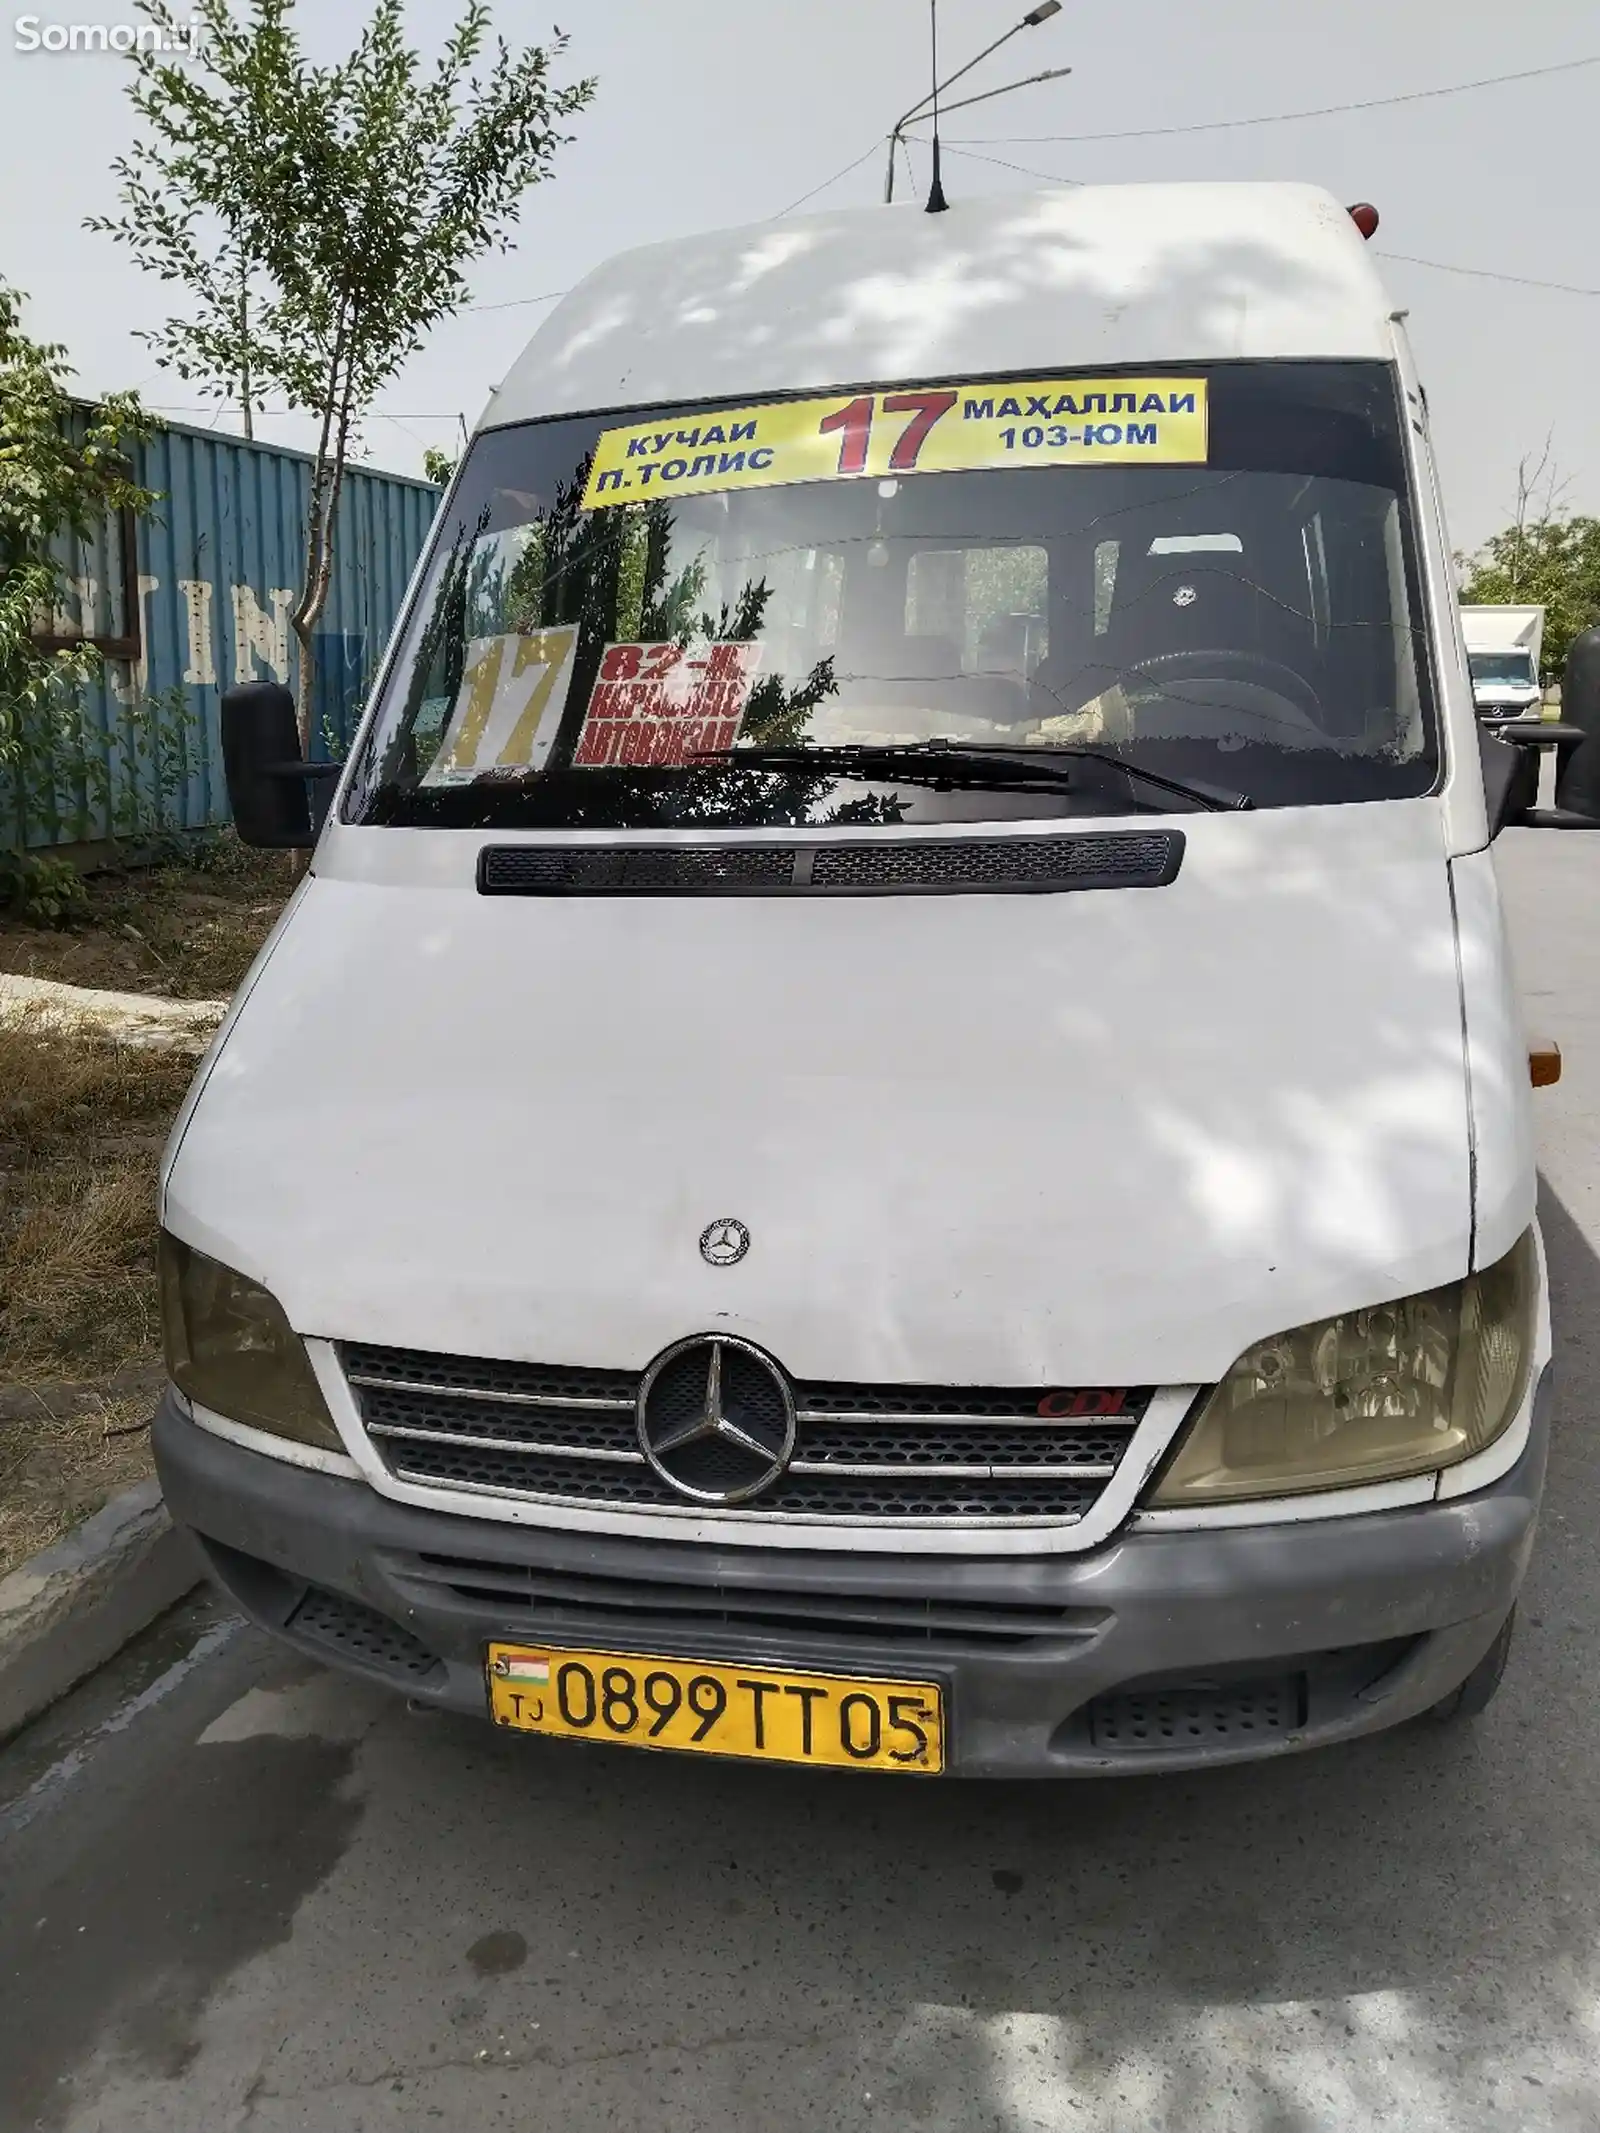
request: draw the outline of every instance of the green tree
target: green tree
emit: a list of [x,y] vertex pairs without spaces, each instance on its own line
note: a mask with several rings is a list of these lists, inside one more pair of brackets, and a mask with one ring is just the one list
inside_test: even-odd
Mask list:
[[1545,682],[1560,678],[1573,638],[1600,621],[1600,518],[1577,515],[1552,517],[1527,524],[1514,524],[1492,537],[1467,563],[1460,596],[1466,604],[1544,604],[1546,611],[1541,677]]
[[127,452],[154,427],[133,393],[74,408],[63,347],[33,340],[21,327],[21,294],[0,281],[0,796],[0,868],[13,894],[27,876],[27,834],[40,813],[52,810],[65,768],[82,756],[81,693],[99,672],[100,654],[89,644],[49,647],[38,641],[66,595],[71,542],[90,540],[106,513],[127,507],[147,512],[156,499],[135,482]]
[[[169,90],[173,69],[150,67],[130,96],[139,114],[170,138],[165,160],[147,161],[147,147],[112,162],[127,216],[86,218],[86,228],[136,240],[140,259],[164,280],[182,285],[190,311],[138,336],[153,346],[163,364],[206,397],[238,404],[245,439],[252,439],[263,363],[259,316],[252,309],[252,283],[261,270],[254,252],[249,202],[231,190],[233,162],[241,157],[241,144],[187,123],[182,103]],[[250,115],[257,119],[264,106],[252,98]]]
[[[294,25],[295,0],[194,0],[192,18],[202,32],[197,58],[172,63],[151,52],[134,54],[131,98],[147,132],[118,166],[124,215],[92,223],[127,244],[144,267],[183,289],[190,309],[148,337],[162,363],[234,396],[242,374],[317,420],[302,579],[291,621],[298,641],[301,736],[313,722],[314,642],[336,559],[338,505],[348,457],[377,394],[467,294],[466,269],[485,252],[507,249],[527,191],[550,175],[566,122],[593,98],[593,81],[551,82],[567,38],[513,50],[498,40],[486,71],[474,71],[490,35],[488,0],[470,0],[432,68],[405,42],[402,0],[379,0],[353,51],[327,66],[308,60]],[[140,0],[141,12],[170,31],[178,19],[166,0]]]
[[447,487],[453,476],[457,462],[455,458],[435,447],[426,447],[423,454],[423,471],[425,479],[441,488]]

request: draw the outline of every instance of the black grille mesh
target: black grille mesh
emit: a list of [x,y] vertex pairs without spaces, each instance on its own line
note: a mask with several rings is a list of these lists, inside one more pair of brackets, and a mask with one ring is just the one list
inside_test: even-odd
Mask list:
[[492,1439],[504,1444],[550,1444],[592,1451],[637,1452],[638,1441],[633,1412],[529,1408],[452,1396],[419,1395],[366,1386],[358,1388],[365,1426],[380,1438],[389,1427],[446,1431],[457,1436]]
[[[1040,1419],[1042,1403],[1047,1403],[1045,1418],[1091,1427],[1107,1413],[1131,1420],[1140,1419],[1148,1405],[1152,1388],[1144,1387],[1119,1392],[1088,1390],[1076,1394],[1071,1388],[1024,1388],[801,1382],[795,1389],[798,1409],[877,1419],[904,1415],[996,1419]],[[1075,1416],[1065,1412],[1076,1401],[1083,1403]]]
[[753,1508],[812,1515],[882,1519],[1079,1517],[1092,1505],[1104,1484],[1098,1481],[1020,1478],[956,1479],[926,1473],[886,1478],[798,1475],[791,1471]]
[[735,845],[486,846],[479,855],[478,886],[485,895],[571,895],[677,893],[750,894],[970,893],[1035,892],[1163,886],[1176,878],[1185,843],[1179,831],[1061,834],[1039,838],[912,838],[833,845]]
[[[1117,1417],[1038,1418],[1039,1403],[1066,1404],[1073,1396],[1059,1388],[982,1388],[808,1383],[796,1388],[797,1406],[841,1419],[800,1420],[791,1469],[747,1507],[757,1513],[894,1520],[1082,1516],[1105,1486],[1105,1474],[1053,1475],[1025,1470],[1066,1465],[1116,1469],[1151,1396],[1148,1389],[1127,1392]],[[388,1467],[401,1479],[581,1504],[682,1508],[687,1500],[640,1458],[632,1405],[640,1381],[634,1374],[497,1362],[349,1345],[341,1351],[364,1422]],[[723,1354],[725,1412],[777,1450],[786,1421],[769,1381],[730,1347]],[[723,1472],[724,1447],[708,1439],[669,1456],[672,1469],[697,1488],[738,1486],[750,1478],[749,1455],[737,1453]],[[695,1350],[668,1365],[656,1387],[655,1414],[676,1395],[685,1420],[697,1412],[705,1391],[705,1353]],[[899,1468],[886,1476],[832,1471],[846,1464]],[[628,1400],[618,1409],[561,1404],[583,1398]],[[947,1471],[968,1466],[988,1469],[976,1477]],[[521,1393],[527,1403],[484,1395]]]
[[403,1627],[369,1607],[346,1596],[311,1586],[285,1626],[310,1642],[332,1648],[351,1661],[413,1680],[421,1680],[439,1670],[440,1661]]
[[[1103,1483],[994,1477],[986,1480],[957,1480],[931,1473],[886,1478],[796,1475],[792,1470],[747,1508],[762,1513],[796,1513],[841,1518],[1064,1517],[1081,1515],[1098,1495]],[[644,1464],[597,1464],[436,1443],[387,1440],[382,1448],[397,1477],[441,1485],[461,1484],[507,1494],[532,1494],[571,1502],[682,1508],[687,1501]],[[736,1485],[750,1478],[748,1459],[730,1465],[727,1481]],[[702,1482],[698,1485],[721,1486],[721,1476]]]
[[1278,1676],[1229,1682],[1204,1682],[1112,1692],[1092,1700],[1086,1711],[1093,1743],[1125,1752],[1153,1754],[1193,1752],[1208,1744],[1230,1742],[1248,1743],[1255,1738],[1292,1731],[1304,1723],[1305,1677],[1297,1672]]
[[886,1417],[882,1422],[839,1425],[807,1425],[797,1457],[805,1461],[828,1461],[893,1463],[1022,1465],[1116,1463],[1125,1448],[1129,1432],[1075,1426],[1007,1428],[1001,1423],[920,1425]]
[[851,1588],[832,1577],[822,1590],[786,1588],[778,1568],[768,1569],[758,1590],[724,1582],[625,1578],[585,1569],[552,1568],[515,1559],[396,1553],[386,1559],[392,1573],[432,1595],[442,1590],[468,1605],[537,1614],[547,1633],[572,1625],[576,1642],[586,1633],[597,1643],[626,1624],[629,1636],[676,1637],[680,1649],[709,1627],[765,1639],[803,1629],[845,1639],[973,1646],[1081,1639],[1094,1635],[1107,1619],[1102,1609],[1052,1607],[1046,1602],[1003,1600],[956,1591],[936,1597]]
[[445,1486],[460,1485],[511,1495],[532,1495],[576,1503],[644,1505],[685,1502],[645,1464],[599,1463],[500,1449],[486,1449],[445,1443],[380,1440],[380,1447],[392,1471],[399,1477]]
[[635,1373],[466,1358],[352,1343],[342,1349],[344,1365],[350,1374],[367,1375],[452,1390],[572,1399],[613,1398],[632,1404],[639,1383]]
[[958,886],[984,889],[1111,886],[1156,886],[1170,880],[1174,867],[1176,840],[1167,832],[1142,835],[1066,835],[1042,839],[977,840],[964,838],[901,844],[856,844],[818,849],[811,866],[813,888],[897,887],[926,890]]
[[789,887],[794,873],[793,848],[752,845],[726,847],[629,845],[613,847],[489,847],[481,855],[479,885],[484,894],[627,893]]

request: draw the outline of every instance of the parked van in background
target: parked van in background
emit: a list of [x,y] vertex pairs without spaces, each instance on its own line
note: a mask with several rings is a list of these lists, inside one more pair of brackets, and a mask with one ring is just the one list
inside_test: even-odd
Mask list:
[[1502,717],[1540,717],[1542,708],[1540,665],[1545,614],[1544,606],[1463,605],[1461,613],[1475,703],[1480,713]]
[[[1521,750],[1479,732],[1419,382],[1401,328],[1349,216],[1309,187],[1119,187],[792,219],[651,248],[603,266],[560,304],[493,399],[457,474],[306,878],[234,1004],[174,1132],[161,1183],[170,1391],[156,1433],[166,1499],[241,1608],[295,1646],[410,1694],[535,1734],[900,1774],[1052,1775],[1237,1761],[1483,1707],[1503,1668],[1544,1475],[1550,1341],[1523,1039],[1491,856]],[[247,840],[313,841],[287,692],[263,683],[229,699],[229,783]]]

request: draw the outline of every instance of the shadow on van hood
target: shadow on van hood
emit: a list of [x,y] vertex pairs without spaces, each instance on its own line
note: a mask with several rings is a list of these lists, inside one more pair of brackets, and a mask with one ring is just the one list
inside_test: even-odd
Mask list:
[[[674,1339],[711,1328],[743,1333],[809,1379],[1097,1385],[1213,1380],[1250,1341],[1322,1314],[1428,1287],[1466,1271],[1470,1186],[1460,990],[1437,803],[1419,801],[1184,819],[1188,854],[1173,885],[1145,890],[824,900],[481,898],[472,885],[477,836],[373,829],[335,832],[222,1046],[168,1170],[166,1221],[187,1240],[268,1284],[304,1333],[490,1356],[637,1368]],[[738,1265],[714,1269],[699,1256],[701,1231],[723,1216],[746,1223],[753,1243]]]

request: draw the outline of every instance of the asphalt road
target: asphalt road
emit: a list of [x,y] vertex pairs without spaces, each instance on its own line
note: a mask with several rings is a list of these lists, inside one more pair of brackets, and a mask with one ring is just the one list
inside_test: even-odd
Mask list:
[[1563,1041],[1566,1078],[1539,1098],[1561,1387],[1548,1509],[1506,1687],[1476,1729],[1410,1731],[1248,1771],[1063,1787],[904,1787],[520,1741],[310,1672],[204,1602],[192,1604],[0,1757],[0,2132],[131,2133],[473,2133],[493,2128],[751,2133],[803,2128],[1206,2133],[1481,2133],[1600,2125],[1600,1662],[1596,1655],[1600,1474],[1588,1421],[1600,1333],[1600,838],[1517,832],[1502,841],[1531,1025]]

